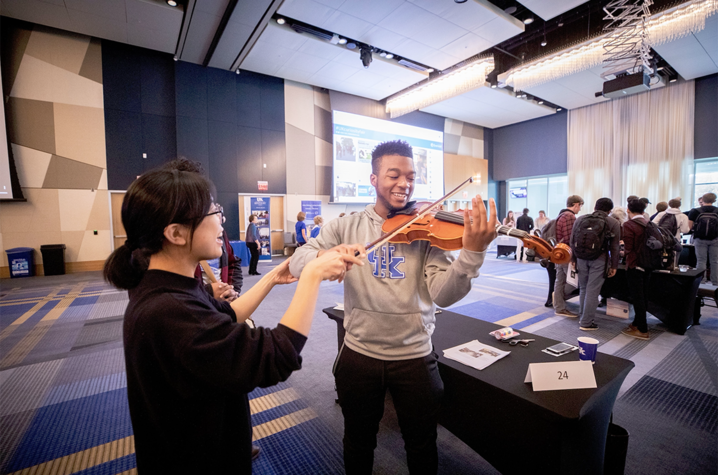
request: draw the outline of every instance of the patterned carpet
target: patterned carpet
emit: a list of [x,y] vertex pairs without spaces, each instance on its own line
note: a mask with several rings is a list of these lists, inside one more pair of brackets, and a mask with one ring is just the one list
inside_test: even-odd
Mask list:
[[[98,272],[60,276],[2,280],[0,286],[0,473],[89,474],[136,473],[132,430],[127,405],[121,330],[127,295],[104,284]],[[637,341],[619,334],[626,321],[598,313],[599,330],[590,334],[601,341],[600,351],[633,360],[636,364],[622,388],[614,412],[614,421],[631,432],[626,473],[673,473],[716,474],[718,437],[718,310],[704,306],[701,323],[682,336],[670,332],[655,319],[649,319],[651,341]],[[305,367],[287,382],[268,389],[259,389],[250,394],[255,438],[263,453],[252,467],[257,474],[342,474],[341,415],[333,400],[333,381],[328,370],[336,350],[333,323],[322,317],[320,309],[342,300],[343,288],[337,283],[324,283],[311,336],[304,353]],[[518,263],[492,257],[488,258],[469,295],[450,309],[459,313],[568,342],[580,335],[577,320],[557,316],[545,306],[547,273],[535,263]],[[492,473],[491,467],[478,463],[441,429],[439,443],[442,473]],[[380,432],[375,473],[406,473],[401,441],[391,423]],[[257,314],[273,314],[263,324],[275,325],[296,286],[286,286],[276,291],[276,298],[260,307]],[[246,278],[246,286],[251,286],[258,278]],[[577,309],[574,298],[569,308]]]

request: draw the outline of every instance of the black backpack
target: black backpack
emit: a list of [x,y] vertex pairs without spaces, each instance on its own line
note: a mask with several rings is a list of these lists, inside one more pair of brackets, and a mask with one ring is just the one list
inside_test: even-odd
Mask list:
[[658,222],[658,226],[666,229],[675,236],[678,230],[678,225],[676,216],[672,214],[665,213]]
[[577,258],[585,260],[596,260],[607,248],[606,243],[612,236],[608,228],[608,224],[604,213],[595,212],[576,221],[573,228],[572,235],[572,247],[573,253]]
[[659,226],[652,222],[644,223],[640,221],[633,221],[645,228],[643,238],[637,247],[637,266],[647,270],[661,270],[663,269],[672,270],[674,266],[675,252],[680,252],[682,247],[676,237],[666,228]]
[[712,240],[718,238],[718,215],[714,212],[704,212],[699,214],[694,223],[694,238],[705,240]]

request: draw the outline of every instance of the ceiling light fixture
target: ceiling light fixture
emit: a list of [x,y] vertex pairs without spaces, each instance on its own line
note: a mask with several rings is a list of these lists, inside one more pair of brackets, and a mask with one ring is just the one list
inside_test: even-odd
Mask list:
[[346,48],[353,50],[357,48],[357,45],[355,43],[351,42],[350,43],[346,43]]
[[433,73],[435,71],[434,68],[429,68],[425,70],[427,71],[425,72],[429,73]]
[[526,25],[528,25],[534,22],[534,18],[531,16],[529,16],[523,20],[523,23]]
[[370,65],[373,59],[372,52],[372,48],[370,47],[361,47],[360,50],[360,58],[365,69],[367,69]]
[[386,56],[387,59],[393,59],[394,57],[395,56],[391,53],[387,53]]
[[545,37],[541,43],[540,43],[542,47],[548,46],[547,45],[547,41]]
[[[604,58],[604,51],[603,46],[608,40],[607,35],[591,40],[578,45],[571,49],[564,50],[527,64],[521,66],[499,75],[500,84],[511,86],[517,89],[526,89],[584,71],[601,64]],[[688,5],[684,4],[655,15],[648,21],[646,30],[654,47],[705,29],[706,18],[718,11],[718,0],[692,0]]]
[[386,104],[386,111],[392,119],[411,112],[462,94],[485,84],[487,75],[494,69],[494,60],[492,56],[474,62],[466,66],[453,71],[436,79],[430,80],[423,85],[389,99]]
[[545,101],[541,100],[537,102],[538,105],[542,105],[545,103],[543,102]]
[[280,25],[282,25],[286,23],[286,20],[283,18],[277,18],[276,22]]
[[383,51],[380,54],[381,57],[386,57],[387,55],[387,53]]
[[559,108],[556,109],[557,112],[561,111],[563,109],[559,107]]
[[166,0],[166,2],[169,6],[173,7],[177,7],[178,4],[177,1],[173,0]]
[[454,3],[461,4],[466,3],[467,0],[453,0],[456,2]]
[[347,39],[345,38],[340,38],[338,43],[341,45],[345,45],[347,43]]

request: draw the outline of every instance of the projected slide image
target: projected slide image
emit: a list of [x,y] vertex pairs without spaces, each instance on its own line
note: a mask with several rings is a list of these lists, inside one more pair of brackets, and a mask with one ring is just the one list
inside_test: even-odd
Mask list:
[[335,140],[336,154],[337,160],[348,161],[356,162],[356,153],[357,149],[355,143],[353,139],[348,137],[337,137]]
[[372,152],[378,143],[373,141],[363,140],[358,140],[358,157],[360,163],[366,163],[370,164],[372,159]]
[[415,184],[427,184],[428,182],[427,152],[425,149],[417,148],[413,148],[414,161],[415,171]]
[[343,182],[339,181],[336,185],[336,195],[339,197],[357,197],[357,187],[355,183],[351,182]]
[[375,198],[376,196],[376,191],[374,187],[370,185],[359,185],[358,188],[358,196],[363,197],[370,197]]

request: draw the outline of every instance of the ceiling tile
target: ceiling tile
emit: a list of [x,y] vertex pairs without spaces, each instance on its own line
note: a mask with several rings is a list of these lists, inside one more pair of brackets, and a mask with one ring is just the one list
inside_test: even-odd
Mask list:
[[[479,53],[493,46],[491,42],[473,33],[466,33],[465,35],[440,49],[441,51],[456,58],[460,58],[463,60]],[[452,65],[456,63],[456,60]]]
[[322,24],[334,13],[335,9],[326,6],[313,0],[285,0],[278,11],[280,14],[314,25],[318,26]]
[[103,17],[77,10],[66,10],[69,16],[71,28],[68,30],[80,32],[87,35],[109,40],[125,43],[128,41],[127,23],[123,21],[114,20],[107,17]]
[[332,60],[342,53],[342,48],[327,42],[318,41],[310,39],[303,44],[298,50],[299,51],[328,60]]
[[91,14],[110,18],[124,22],[126,21],[126,15],[125,0],[65,0],[65,6],[70,10],[76,10]]
[[384,18],[403,4],[405,0],[372,0],[350,1],[344,1],[338,9],[343,12],[350,15],[376,25]]
[[501,18],[497,18],[473,30],[474,33],[492,43],[493,44],[497,44],[523,32],[523,23],[520,27]]
[[588,0],[520,0],[520,3],[533,12],[545,20],[549,20],[586,2]]
[[431,27],[426,29],[416,28],[412,34],[407,36],[435,49],[440,49],[463,36],[467,31],[451,23],[433,15],[427,14],[430,18]]
[[384,28],[377,26],[375,26],[360,37],[356,38],[358,40],[387,51],[394,52],[394,48],[405,39],[405,37]]
[[126,0],[127,24],[134,24],[154,30],[158,31],[173,32],[179,30],[183,18],[183,14],[182,10],[171,7],[167,4],[153,3],[137,0]]
[[201,11],[197,11],[193,13],[192,18],[185,43],[182,50],[181,59],[187,61],[197,64],[202,64],[204,60],[211,43],[213,36],[221,21],[221,18]]
[[297,51],[284,65],[284,67],[293,70],[314,74],[315,73],[330,61],[327,59],[311,55],[303,52]]
[[127,40],[129,44],[140,47],[172,54],[176,53],[177,39],[179,35],[179,26],[175,32],[159,31],[133,24],[127,24]]
[[430,14],[425,10],[409,3],[404,3],[381,21],[378,25],[388,29],[408,38],[415,34],[418,31],[427,31],[433,27],[432,20],[437,17]]
[[210,62],[208,66],[224,69],[229,69],[232,65],[252,33],[254,28],[250,26],[232,21],[229,21],[220,41],[217,46]]
[[[194,7],[196,11],[201,11],[208,14],[219,16],[223,16],[226,9],[229,3],[229,0],[200,0],[195,2],[195,6]],[[126,0],[129,1],[138,1],[136,0]]]
[[343,81],[357,72],[357,70],[348,66],[335,62],[329,62],[317,72],[313,78],[315,80],[319,78],[324,78],[331,81]]
[[372,24],[363,20],[339,11],[334,11],[330,17],[322,23],[317,25],[332,32],[354,39],[359,38],[370,30],[373,26]]
[[271,22],[261,35],[259,41],[268,44],[290,49],[297,50],[306,42],[309,41],[310,36],[297,33],[288,28],[281,27],[272,23]]

